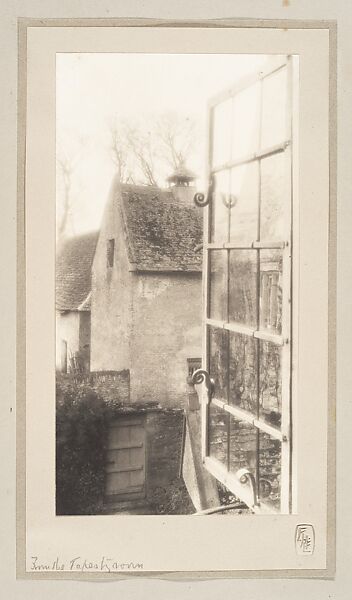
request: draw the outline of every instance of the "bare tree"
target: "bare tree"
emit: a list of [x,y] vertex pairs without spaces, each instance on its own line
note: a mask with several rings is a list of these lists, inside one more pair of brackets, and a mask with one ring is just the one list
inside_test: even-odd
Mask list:
[[169,112],[157,117],[149,116],[147,120],[150,127],[146,129],[142,120],[138,122],[125,120],[119,123],[115,120],[114,124],[110,124],[112,157],[117,168],[120,181],[133,183],[138,182],[145,183],[149,185],[157,185],[160,174],[166,170],[176,169],[185,164],[192,156],[197,135],[197,128],[196,123],[193,119],[181,116],[176,113]]
[[126,140],[129,148],[135,160],[137,168],[140,170],[143,178],[148,185],[156,186],[157,184],[155,169],[155,161],[157,154],[153,132],[152,131],[144,132],[133,124],[126,124]]
[[169,165],[172,169],[177,169],[186,163],[193,151],[196,137],[196,122],[188,117],[183,117],[175,113],[170,112],[161,116],[156,123],[156,135],[159,139],[160,149]]
[[61,214],[58,220],[57,229],[57,237],[59,242],[64,237],[67,231],[69,218],[72,206],[72,183],[73,161],[63,156],[57,158],[57,162],[58,174],[61,179],[63,191],[61,205]]
[[124,124],[119,125],[116,121],[111,124],[110,130],[111,134],[111,147],[112,159],[117,168],[117,172],[120,182],[125,183],[129,182],[134,183],[134,178],[131,172],[130,165],[130,150],[127,139],[126,132],[126,128]]
[[82,158],[83,153],[86,152],[90,142],[88,138],[83,136],[71,134],[68,138],[58,140],[57,147],[57,212],[57,241],[59,241],[70,233],[74,234],[73,216],[75,211],[75,203],[77,200],[77,196],[80,192],[78,186],[77,167]]

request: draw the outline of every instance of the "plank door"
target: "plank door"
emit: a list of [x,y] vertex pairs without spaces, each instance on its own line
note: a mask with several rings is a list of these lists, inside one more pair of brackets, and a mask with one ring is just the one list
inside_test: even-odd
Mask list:
[[136,498],[141,498],[145,496],[145,436],[144,419],[139,417],[122,417],[113,421],[110,426],[108,436],[107,454],[106,463],[106,483],[105,494],[107,500],[126,500]]

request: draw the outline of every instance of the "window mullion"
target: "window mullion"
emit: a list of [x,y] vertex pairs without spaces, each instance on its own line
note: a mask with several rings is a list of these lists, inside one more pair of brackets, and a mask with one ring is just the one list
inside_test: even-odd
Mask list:
[[[256,415],[259,420],[260,409],[259,407],[260,401],[260,341],[258,338],[256,341],[256,346],[257,392]],[[260,235],[261,227],[261,204],[262,200],[261,195],[261,160],[258,160],[258,204],[257,227],[257,242],[259,243],[261,239]],[[260,329],[260,288],[261,283],[260,274],[260,249],[257,247],[257,295],[256,299],[257,303],[257,330]],[[257,494],[259,499],[260,464],[260,431],[257,427],[256,438],[256,478]],[[259,129],[259,148],[261,148],[262,127],[263,111],[263,100],[264,96],[263,91],[263,78],[260,83],[260,106]]]
[[[224,250],[226,253],[226,265],[227,275],[226,279],[227,283],[227,305],[226,309],[227,315],[227,322],[229,322],[229,310],[230,288],[230,250]],[[227,404],[230,404],[230,339],[230,332],[228,331],[226,332],[227,340],[227,400]],[[229,413],[227,413],[227,465],[228,471],[230,471],[231,441],[231,417]]]
[[[220,242],[211,242],[212,221],[215,213],[215,194],[206,210],[203,256],[205,261],[203,298],[205,303],[203,329],[203,354],[205,358],[204,368],[212,375],[210,368],[211,364],[216,377],[218,369],[217,362],[221,362],[219,369],[226,369],[221,375],[221,387],[216,388],[219,392],[218,397],[212,398],[211,402],[226,419],[221,421],[224,433],[227,431],[227,441],[223,440],[222,450],[227,452],[226,458],[221,458],[221,482],[235,485],[231,465],[231,431],[233,419],[251,424],[255,431],[248,426],[250,445],[255,454],[255,465],[251,461],[246,465],[255,475],[258,497],[260,477],[265,478],[268,470],[266,463],[267,439],[271,445],[273,441],[269,437],[281,441],[280,459],[281,463],[281,512],[288,512],[290,508],[289,500],[291,440],[290,421],[291,322],[291,207],[285,205],[291,203],[291,197],[283,192],[282,199],[285,209],[284,219],[286,231],[279,242],[265,239],[265,220],[272,213],[262,212],[265,208],[266,178],[264,169],[272,163],[261,163],[268,156],[281,153],[280,164],[285,161],[287,181],[291,179],[290,173],[292,157],[292,137],[289,123],[292,115],[287,116],[287,129],[284,142],[275,146],[262,148],[262,139],[267,121],[263,122],[266,112],[264,104],[264,79],[260,79],[260,93],[259,140],[256,153],[239,160],[233,160],[231,149],[229,160],[220,166],[212,167],[212,141],[214,130],[211,107],[209,113],[209,175],[226,170],[228,175],[228,183],[219,184],[219,191],[226,195],[233,191],[231,169],[239,164],[256,163],[252,167],[252,179],[258,172],[257,235],[254,241],[255,232],[249,228],[248,242],[243,244],[230,242],[233,225],[229,201],[228,205],[226,229],[220,232]],[[256,292],[255,318],[249,321],[240,313],[231,313],[239,322],[230,322],[230,309],[232,257],[231,250],[251,250],[257,266],[256,277],[252,284],[252,298]],[[252,379],[252,388],[248,387],[251,398],[256,401],[248,404],[243,403],[244,409],[231,404],[234,400],[231,395],[231,389],[236,389],[231,379],[234,373],[231,363],[231,347],[234,352],[233,338],[240,336],[252,337],[251,345],[255,344],[251,356],[250,375]],[[211,291],[213,280],[210,271],[211,250],[222,251],[215,254],[227,260],[219,272],[225,279],[226,290],[221,286],[225,293],[226,307],[219,315],[210,308],[211,293],[217,294],[217,286]],[[271,407],[271,395],[267,404],[268,391],[264,391],[264,418],[260,403],[263,384],[267,385],[270,378],[281,383],[281,429],[274,426],[279,420],[265,421],[267,412]],[[282,310],[280,306],[282,321],[282,330],[280,330],[276,295],[272,295],[273,287],[278,277],[270,275],[267,263],[275,255],[280,255],[280,266],[282,263]],[[206,459],[209,455],[209,408],[208,403],[203,402],[203,414],[206,426],[202,436],[203,458],[206,465],[216,463],[214,458]],[[222,330],[216,333],[222,340],[222,357],[218,358],[214,362],[210,356],[210,339],[213,335],[213,327]],[[269,353],[273,352],[281,354],[281,367],[276,367],[276,374],[270,371],[266,358],[266,347]],[[273,279],[273,285],[268,285],[268,297],[263,297],[261,288],[262,284],[261,267],[265,277]],[[267,315],[263,321],[263,307],[260,302],[267,301]],[[216,223],[222,223],[222,216],[225,211],[221,211]],[[234,134],[233,122],[228,121],[233,136]],[[275,441],[275,450],[278,454],[279,442]],[[287,98],[290,98],[291,91],[289,82]],[[262,252],[266,250],[280,250],[280,252]],[[261,239],[261,219],[264,239]],[[220,319],[212,319],[211,316],[220,316]],[[264,380],[262,371],[266,366]],[[238,459],[235,451],[235,465]],[[232,109],[232,121],[234,117],[234,110]],[[254,190],[250,189],[252,199]],[[243,346],[238,345],[240,353]],[[243,368],[249,368],[246,362]],[[288,72],[290,80],[290,66]],[[280,350],[274,347],[281,346]],[[247,295],[245,301],[247,307]],[[254,307],[252,299],[252,311]]]
[[242,158],[235,160],[230,159],[230,160],[224,163],[212,168],[211,174],[214,175],[222,171],[227,170],[240,166],[272,156],[280,153],[285,152],[290,143],[289,140],[285,140],[285,141],[252,154],[245,156]]
[[252,413],[246,411],[236,406],[230,405],[223,401],[215,397],[211,401],[213,405],[214,405],[233,416],[238,420],[247,422],[255,427],[260,431],[268,434],[278,440],[287,442],[290,439],[279,429],[277,429],[260,419],[255,418]]
[[267,341],[276,345],[277,346],[281,346],[285,345],[289,342],[289,338],[267,331],[251,327],[234,322],[228,323],[216,319],[206,318],[206,323],[211,326],[215,327],[219,329],[224,329],[228,331],[256,338],[257,340]]
[[[209,328],[207,324],[207,320],[210,314],[209,310],[210,300],[209,251],[208,247],[211,237],[211,224],[213,208],[212,204],[213,200],[204,208],[204,228],[203,239],[204,243],[203,254],[203,275],[202,279],[203,317],[202,352],[204,363],[203,367],[209,372],[210,365],[209,348]],[[201,414],[201,446],[202,460],[204,461],[206,456],[209,456],[209,409],[208,398],[205,397],[205,390],[202,391]],[[207,155],[208,181],[210,177],[213,146],[213,125],[214,121],[213,108],[210,107],[207,114],[207,122],[208,140]]]
[[[291,343],[283,345],[282,354],[282,423],[281,428],[283,433],[289,440],[289,444],[282,444],[282,457],[281,506],[281,510],[287,512],[290,510],[291,500],[291,453],[292,449],[291,416]],[[286,154],[285,169],[286,175],[285,179],[287,183],[286,196],[288,201],[285,203],[286,209],[285,219],[286,227],[286,236],[289,242],[283,252],[282,311],[282,334],[287,340],[291,340],[292,272],[292,143],[291,143]],[[287,103],[286,118],[286,134],[292,141],[292,59],[288,58],[286,99]]]
[[239,250],[265,249],[284,249],[289,241],[258,241],[256,240],[251,243],[247,244],[242,244],[230,242],[223,242],[225,243],[217,242],[212,242],[207,244],[206,247],[207,249],[216,250],[228,249]]

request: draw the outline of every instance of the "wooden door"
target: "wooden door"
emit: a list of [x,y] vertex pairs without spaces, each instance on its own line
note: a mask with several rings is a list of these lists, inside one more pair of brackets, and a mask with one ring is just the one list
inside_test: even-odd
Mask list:
[[106,466],[106,485],[105,492],[107,500],[126,500],[136,498],[141,498],[145,496],[145,436],[144,419],[141,417],[120,417],[112,422],[109,429],[108,438]]

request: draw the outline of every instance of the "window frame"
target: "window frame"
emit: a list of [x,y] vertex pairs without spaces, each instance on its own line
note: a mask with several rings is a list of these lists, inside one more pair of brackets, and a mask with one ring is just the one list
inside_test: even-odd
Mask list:
[[[209,408],[211,403],[228,414],[250,423],[260,431],[267,433],[272,437],[281,441],[280,513],[290,513],[294,509],[292,472],[293,446],[291,373],[292,369],[292,310],[293,304],[292,289],[293,241],[294,193],[294,181],[292,165],[294,137],[298,128],[293,122],[293,80],[297,78],[294,73],[295,66],[292,55],[285,57],[271,57],[259,75],[255,74],[244,79],[237,85],[210,100],[208,107],[208,147],[207,152],[208,178],[211,182],[215,174],[239,165],[256,161],[259,169],[258,214],[260,214],[261,186],[260,178],[261,160],[284,152],[285,162],[285,178],[286,192],[291,199],[284,222],[286,229],[284,237],[281,241],[253,241],[250,245],[228,242],[213,242],[211,236],[211,203],[205,207],[203,265],[203,350],[204,368],[212,375],[210,370],[209,333],[211,326],[252,336],[257,339],[275,343],[282,348],[282,373],[281,426],[279,430],[252,414],[214,397],[210,398],[204,389],[202,395],[202,459],[206,469],[232,492],[239,497],[257,513],[275,512],[272,506],[261,500],[259,504],[253,503],[253,496],[249,491],[248,487],[241,484],[236,474],[232,473],[222,464],[210,456],[209,447]],[[209,258],[211,250],[225,250],[228,255],[230,250],[242,249],[255,251],[259,257],[261,249],[280,249],[282,253],[283,270],[282,277],[282,334],[278,335],[268,331],[243,325],[217,320],[210,318],[210,262]],[[234,97],[239,93],[259,81],[261,88],[260,104],[262,109],[264,80],[283,68],[287,68],[287,94],[286,127],[285,140],[281,143],[267,148],[263,148],[258,152],[239,159],[229,161],[220,166],[212,167],[213,153],[213,137],[214,109],[220,103]],[[258,269],[259,286],[261,275]],[[260,454],[257,448],[257,462]],[[259,141],[262,134],[259,130]]]

